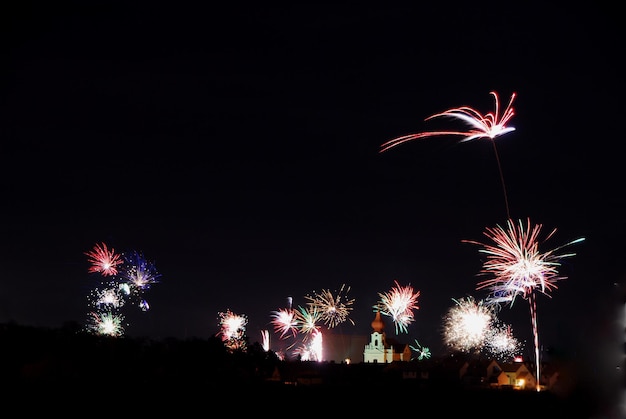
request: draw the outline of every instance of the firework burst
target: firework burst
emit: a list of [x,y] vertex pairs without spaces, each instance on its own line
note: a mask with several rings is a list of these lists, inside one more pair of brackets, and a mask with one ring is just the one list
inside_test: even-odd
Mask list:
[[415,341],[415,345],[409,345],[410,349],[417,353],[418,355],[417,359],[421,361],[421,360],[426,359],[430,359],[431,355],[429,348],[421,345],[419,343],[416,339]]
[[[119,312],[129,299],[133,299],[142,311],[149,311],[150,305],[142,296],[153,284],[157,283],[161,275],[157,273],[154,264],[146,260],[140,252],[133,251],[129,256],[117,253],[103,243],[95,246],[93,250],[85,253],[91,265],[89,272],[99,272],[105,277],[114,277],[107,282],[103,282],[88,295],[89,305],[97,311],[88,314],[88,322],[87,329],[99,334],[108,334],[112,336],[116,336],[123,333],[123,327],[115,328],[115,321],[119,318],[111,311]],[[105,331],[107,325],[114,331],[109,334]],[[119,317],[120,324],[123,317]]]
[[517,354],[521,348],[521,344],[513,335],[510,326],[502,324],[497,317],[498,306],[487,304],[484,300],[477,301],[472,297],[468,297],[457,300],[453,299],[455,305],[449,309],[444,319],[444,342],[451,350],[478,354],[484,352],[496,358],[507,361]]
[[482,301],[477,302],[471,297],[458,300],[452,300],[457,304],[449,309],[447,314],[444,319],[444,342],[449,348],[463,352],[478,351],[482,348],[489,333],[489,329],[494,321],[494,311],[493,306],[484,305]]
[[307,334],[311,334],[320,329],[318,323],[322,317],[315,307],[308,309],[299,306],[299,310],[295,312],[295,320],[298,328],[301,333]]
[[222,341],[227,348],[232,351],[237,350],[245,350],[247,346],[246,341],[246,327],[248,323],[248,319],[247,316],[233,313],[230,309],[226,311],[218,313],[220,330],[217,335],[221,337]]
[[155,265],[144,257],[142,253],[134,251],[129,254],[124,256],[125,262],[125,267],[123,271],[123,276],[132,289],[139,291],[143,291],[149,289],[153,284],[157,283],[161,275],[157,271]]
[[298,327],[298,323],[295,317],[297,315],[294,309],[288,308],[286,309],[282,308],[271,312],[271,319],[272,317],[271,324],[273,325],[275,333],[279,333],[281,339],[287,338],[289,333],[294,337],[297,335]]
[[539,340],[536,304],[536,294],[541,293],[550,297],[549,292],[557,288],[556,282],[567,278],[557,272],[562,260],[575,255],[575,253],[559,253],[567,246],[582,242],[584,238],[577,239],[550,250],[542,251],[538,248],[556,233],[554,228],[544,239],[540,239],[542,224],[532,225],[529,218],[525,227],[521,219],[516,223],[509,219],[505,228],[498,225],[494,228],[487,228],[484,234],[492,243],[486,244],[475,241],[467,240],[463,241],[481,246],[479,251],[487,255],[481,271],[478,275],[486,275],[491,277],[478,283],[477,289],[489,288],[492,303],[508,303],[511,307],[519,295],[529,303],[535,350],[535,355],[537,391],[540,391],[540,373]]
[[96,244],[92,250],[84,253],[88,257],[88,261],[91,265],[88,270],[89,273],[100,273],[104,276],[112,276],[117,275],[118,271],[117,267],[123,264],[123,260],[121,255],[117,254],[113,248],[109,249],[105,243]]
[[424,132],[406,135],[395,138],[386,142],[381,145],[380,152],[383,152],[391,148],[406,142],[419,139],[436,136],[459,136],[464,137],[459,141],[466,142],[482,138],[487,138],[492,140],[500,136],[515,130],[516,128],[505,126],[514,115],[514,111],[512,104],[515,98],[515,93],[512,94],[508,105],[502,114],[503,115],[499,115],[499,98],[497,93],[493,91],[489,93],[494,97],[495,105],[495,111],[483,115],[473,108],[464,106],[447,110],[427,117],[425,121],[440,117],[447,117],[460,120],[472,127],[468,130],[460,131],[438,131]]
[[123,335],[124,331],[123,323],[124,319],[123,315],[115,313],[111,311],[106,311],[104,312],[91,312],[91,322],[88,326],[88,329],[94,332],[95,334],[116,337]]
[[493,243],[486,244],[477,241],[465,240],[463,242],[481,246],[480,252],[487,255],[482,270],[479,274],[491,278],[481,281],[477,285],[477,290],[486,288],[490,290],[489,300],[495,303],[508,303],[513,304],[518,295],[527,300],[536,291],[549,296],[550,292],[557,288],[557,282],[567,278],[559,274],[558,269],[561,265],[561,260],[575,255],[575,253],[558,253],[565,247],[584,241],[584,238],[576,239],[556,248],[543,252],[538,248],[557,232],[554,228],[544,239],[540,239],[542,224],[533,225],[528,219],[525,227],[521,219],[516,223],[509,219],[505,228],[499,225],[494,228],[487,228],[483,234]]
[[115,281],[107,283],[104,288],[98,288],[92,291],[89,297],[92,306],[98,309],[104,309],[108,308],[113,309],[119,309],[125,304],[125,295],[124,291]]
[[414,140],[437,136],[459,136],[463,137],[459,142],[467,142],[478,139],[487,139],[491,140],[493,146],[500,175],[503,190],[507,216],[510,218],[507,194],[500,162],[495,141],[495,138],[516,130],[514,127],[506,126],[514,115],[514,109],[512,105],[517,94],[513,93],[506,108],[500,116],[499,103],[499,98],[497,92],[493,91],[489,93],[494,97],[495,105],[495,111],[483,115],[473,108],[464,106],[447,110],[430,116],[425,119],[427,121],[435,118],[446,117],[460,120],[471,127],[467,130],[455,131],[437,131],[423,132],[401,136],[388,141],[382,144],[379,151],[381,153],[401,144]]
[[395,325],[396,335],[400,332],[408,333],[408,327],[414,320],[414,311],[418,309],[417,300],[421,291],[414,291],[413,287],[409,285],[405,286],[400,286],[398,282],[394,280],[395,286],[387,292],[378,294],[380,298],[378,304],[374,306],[374,309],[379,311],[384,315],[391,317]]
[[353,307],[354,299],[346,297],[351,287],[346,287],[344,283],[336,294],[334,294],[326,289],[319,293],[315,292],[311,295],[304,296],[309,301],[307,304],[311,313],[319,313],[319,317],[328,328],[332,328],[346,321],[354,325],[354,321],[349,317]]

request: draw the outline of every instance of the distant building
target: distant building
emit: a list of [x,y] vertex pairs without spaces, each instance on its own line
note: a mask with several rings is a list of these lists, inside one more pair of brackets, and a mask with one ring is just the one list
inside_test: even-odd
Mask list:
[[329,362],[354,364],[363,362],[363,348],[368,340],[368,335],[352,335],[334,332],[324,332],[323,345],[323,360]]
[[402,344],[390,338],[387,338],[384,329],[384,323],[378,310],[375,317],[371,324],[373,330],[370,336],[370,342],[364,346],[363,361],[366,363],[390,363],[394,361],[411,361],[411,350],[408,344]]

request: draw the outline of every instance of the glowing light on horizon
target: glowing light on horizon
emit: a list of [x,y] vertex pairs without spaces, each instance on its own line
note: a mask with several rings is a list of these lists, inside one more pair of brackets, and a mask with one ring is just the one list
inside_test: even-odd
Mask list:
[[378,304],[373,307],[384,315],[391,317],[395,325],[396,335],[400,332],[408,333],[408,327],[414,320],[414,311],[418,309],[417,300],[421,291],[414,291],[413,287],[409,285],[405,286],[400,286],[398,282],[394,281],[395,285],[387,292],[378,294],[380,298]]
[[109,249],[105,243],[96,244],[92,250],[84,253],[88,257],[88,261],[91,265],[88,270],[89,273],[100,273],[104,276],[115,276],[118,272],[117,266],[121,265],[123,262],[121,255],[117,254],[113,248]]
[[520,220],[516,223],[509,219],[505,228],[498,225],[494,228],[487,228],[483,234],[491,241],[487,244],[470,240],[463,241],[481,246],[479,252],[487,255],[481,271],[478,275],[487,275],[491,278],[478,283],[477,289],[488,288],[491,294],[490,302],[494,304],[507,303],[512,307],[518,295],[529,302],[535,350],[535,355],[537,390],[540,391],[540,372],[539,339],[536,308],[536,294],[541,293],[550,297],[549,292],[557,288],[556,282],[567,278],[559,274],[558,268],[562,259],[574,256],[576,253],[557,253],[567,246],[582,242],[584,238],[576,239],[556,248],[546,251],[540,251],[539,246],[543,244],[555,234],[556,229],[552,230],[544,239],[540,240],[542,225],[538,224],[533,226],[529,218],[526,225]]

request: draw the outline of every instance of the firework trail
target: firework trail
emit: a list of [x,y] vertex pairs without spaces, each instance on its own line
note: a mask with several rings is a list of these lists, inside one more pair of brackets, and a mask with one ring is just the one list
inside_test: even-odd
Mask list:
[[88,257],[88,261],[91,265],[88,270],[89,273],[100,273],[104,276],[115,276],[118,272],[117,266],[121,265],[123,262],[121,255],[115,253],[114,248],[108,249],[105,243],[100,244],[96,244],[92,250],[84,253]]
[[269,331],[265,329],[261,331],[262,346],[264,351],[267,352],[270,350],[270,338]]
[[486,259],[479,275],[487,275],[491,278],[478,283],[477,289],[489,288],[492,297],[490,301],[494,304],[508,303],[511,307],[519,295],[529,303],[535,350],[537,390],[540,391],[540,373],[539,342],[536,303],[536,294],[540,293],[550,296],[549,292],[557,288],[556,282],[567,278],[559,274],[558,268],[562,259],[576,255],[573,253],[559,253],[563,248],[584,241],[584,238],[576,239],[556,248],[543,252],[538,248],[555,234],[555,228],[544,239],[540,240],[542,225],[538,224],[533,226],[528,218],[526,227],[521,219],[516,223],[509,219],[505,228],[498,225],[494,228],[487,228],[483,234],[492,242],[488,244],[469,240],[463,241],[481,246],[479,252],[486,254]]
[[328,328],[332,328],[348,320],[353,325],[355,324],[353,320],[349,318],[351,312],[353,308],[354,299],[346,297],[351,287],[346,287],[344,283],[335,295],[327,289],[322,290],[320,293],[314,292],[313,295],[308,295],[304,297],[309,301],[307,304],[310,312],[315,312],[319,313],[320,318]]
[[374,309],[387,316],[392,318],[395,326],[396,334],[400,332],[408,333],[408,327],[414,320],[414,310],[418,310],[417,300],[421,291],[414,291],[413,287],[409,285],[403,287],[399,285],[397,281],[394,281],[395,285],[387,292],[383,293],[379,293],[379,302],[374,307]]
[[447,117],[460,120],[469,125],[469,129],[462,131],[439,131],[423,132],[401,136],[393,139],[382,144],[379,151],[381,153],[406,142],[418,139],[437,136],[459,136],[463,137],[459,142],[467,142],[478,139],[485,138],[491,140],[494,150],[499,171],[503,190],[506,209],[507,218],[510,218],[509,208],[507,194],[499,157],[495,141],[495,138],[516,130],[506,125],[514,115],[514,109],[512,105],[517,94],[513,93],[507,106],[500,116],[499,113],[499,98],[497,92],[493,91],[489,93],[494,97],[495,105],[495,109],[493,113],[488,113],[484,115],[472,108],[464,106],[447,110],[427,117],[425,121],[436,118],[443,117]]

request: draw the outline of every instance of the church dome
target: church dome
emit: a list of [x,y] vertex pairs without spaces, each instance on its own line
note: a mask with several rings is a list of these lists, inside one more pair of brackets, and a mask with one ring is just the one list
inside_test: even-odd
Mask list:
[[380,311],[377,311],[376,314],[375,319],[371,322],[371,326],[375,332],[382,333],[383,333],[384,327],[384,323],[381,317]]

